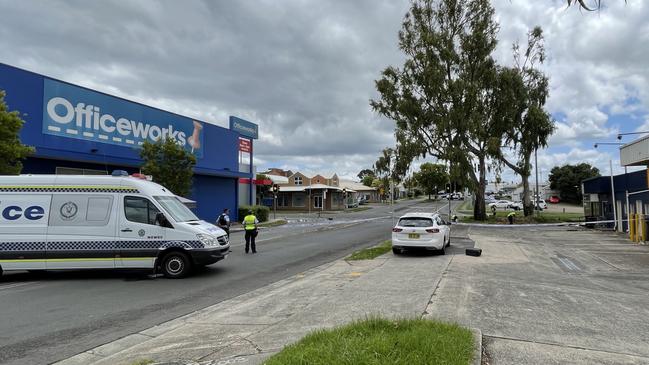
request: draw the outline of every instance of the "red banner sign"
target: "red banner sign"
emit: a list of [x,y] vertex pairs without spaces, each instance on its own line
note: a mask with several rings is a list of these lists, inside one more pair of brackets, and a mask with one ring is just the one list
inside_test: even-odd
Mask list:
[[251,153],[252,147],[251,141],[248,139],[240,138],[239,141],[239,151],[249,153]]

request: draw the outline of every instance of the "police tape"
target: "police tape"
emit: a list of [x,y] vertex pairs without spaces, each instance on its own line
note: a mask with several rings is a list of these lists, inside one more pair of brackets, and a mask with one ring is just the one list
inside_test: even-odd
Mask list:
[[[613,223],[617,222],[614,220],[604,220],[600,221],[574,222],[545,223],[529,224],[495,224],[475,223],[471,223],[453,222],[452,225],[464,226],[479,227],[494,227],[498,228],[507,227],[511,228],[536,227],[566,226],[580,226],[602,224]],[[623,222],[629,221],[625,219]]]

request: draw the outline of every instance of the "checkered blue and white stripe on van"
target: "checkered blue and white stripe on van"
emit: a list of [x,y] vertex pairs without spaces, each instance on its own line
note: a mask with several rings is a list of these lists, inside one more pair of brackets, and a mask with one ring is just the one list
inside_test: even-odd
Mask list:
[[94,251],[124,249],[162,249],[175,247],[188,249],[197,248],[204,248],[204,245],[199,241],[177,241],[155,240],[139,240],[137,241],[55,241],[47,243],[45,242],[0,242],[0,252],[25,251],[23,252],[34,251],[42,251],[46,250],[51,251]]
[[100,186],[58,186],[54,187],[46,186],[0,186],[0,192],[70,192],[101,193],[139,193],[139,189],[128,187],[114,187],[108,186],[104,187]]

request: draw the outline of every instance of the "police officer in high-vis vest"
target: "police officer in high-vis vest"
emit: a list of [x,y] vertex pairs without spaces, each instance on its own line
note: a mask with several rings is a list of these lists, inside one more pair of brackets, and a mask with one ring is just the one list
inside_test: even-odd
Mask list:
[[259,222],[256,216],[254,215],[252,210],[249,210],[243,221],[243,224],[245,232],[245,239],[246,243],[245,250],[245,254],[249,253],[249,249],[252,248],[252,254],[256,253],[256,248],[255,239],[257,235],[258,224]]

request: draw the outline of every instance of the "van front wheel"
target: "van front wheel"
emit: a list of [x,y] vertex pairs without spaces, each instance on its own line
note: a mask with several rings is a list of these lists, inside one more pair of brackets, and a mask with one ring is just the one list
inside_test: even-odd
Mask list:
[[175,279],[184,277],[188,275],[191,269],[191,263],[188,256],[181,252],[170,252],[163,257],[161,266],[163,275],[168,278]]

